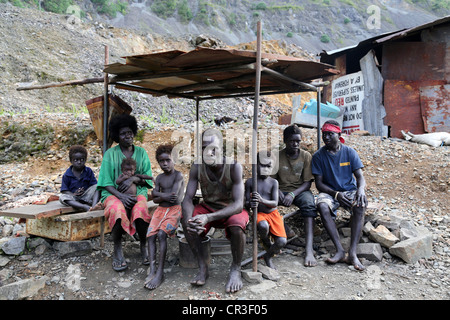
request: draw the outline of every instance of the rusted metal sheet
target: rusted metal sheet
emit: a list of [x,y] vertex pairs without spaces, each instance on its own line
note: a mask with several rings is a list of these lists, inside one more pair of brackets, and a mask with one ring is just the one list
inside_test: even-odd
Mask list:
[[446,84],[446,85],[430,86],[420,88],[420,98],[421,112],[424,124],[424,128],[426,132],[450,132],[450,84]]
[[[105,66],[104,72],[115,75],[110,82],[115,83],[117,88],[145,92],[155,95],[164,95],[188,98],[202,98],[235,96],[239,94],[255,94],[255,73],[256,51],[225,49],[198,48],[189,52],[173,51],[126,57],[126,63],[121,65],[117,63]],[[264,67],[285,77],[285,81],[265,72],[261,77],[260,94],[269,94],[306,91],[293,81],[304,82],[339,73],[334,67],[328,64],[282,55],[262,53]],[[126,81],[137,81],[132,83],[122,83]]]
[[81,219],[66,221],[58,221],[56,217],[47,217],[49,218],[35,219],[27,219],[26,224],[26,232],[31,235],[43,237],[60,241],[78,241],[98,236],[101,234],[101,224],[104,223],[105,233],[112,232],[106,219],[99,217],[88,219]]
[[386,43],[383,48],[382,67],[382,75],[384,79],[392,79],[408,81],[416,81],[441,80],[445,79],[445,64],[446,44],[439,42],[397,42],[393,43]]
[[420,104],[420,93],[419,89],[422,87],[444,84],[443,81],[412,81],[390,80],[385,80],[384,89],[384,104],[386,111],[385,124],[390,126],[390,137],[404,138],[400,131],[403,130],[419,134],[425,133]]

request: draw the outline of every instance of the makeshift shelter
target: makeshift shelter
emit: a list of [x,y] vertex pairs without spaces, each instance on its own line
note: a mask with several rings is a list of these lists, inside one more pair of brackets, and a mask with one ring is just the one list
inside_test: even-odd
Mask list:
[[[450,132],[450,15],[422,25],[384,34],[365,40],[354,46],[332,51],[321,53],[321,62],[332,64],[342,73],[323,80],[330,80],[331,84],[324,88],[323,98],[337,105],[348,107],[346,117],[349,122],[344,121],[343,130],[349,133],[356,129],[365,130],[374,135],[402,138],[401,130],[410,131],[416,134],[443,131]],[[355,83],[357,79],[364,79],[359,83]]]
[[[196,103],[197,124],[199,119],[199,104],[202,100],[223,98],[254,97],[254,107],[252,149],[252,165],[253,187],[256,191],[256,165],[257,131],[259,96],[310,91],[317,92],[317,99],[320,103],[321,87],[323,84],[316,81],[322,78],[340,74],[332,65],[288,56],[270,54],[261,52],[261,25],[259,21],[257,36],[257,51],[225,49],[198,48],[188,52],[177,50],[124,57],[125,63],[108,63],[108,49],[105,50],[105,59],[104,78],[85,79],[25,88],[19,90],[40,89],[68,85],[104,82],[105,91],[103,98],[103,112],[95,115],[96,122],[102,116],[103,128],[103,153],[108,147],[107,131],[110,108],[109,86],[113,86],[117,89],[130,90],[150,94],[156,96],[167,96],[171,98],[182,98],[193,99]],[[317,143],[320,148],[320,104],[318,102],[317,133]],[[256,272],[257,234],[254,230],[254,251],[253,267]],[[256,208],[254,208],[254,229],[256,231]],[[99,99],[92,99],[89,103],[99,103]],[[117,100],[114,104],[121,105],[121,101]],[[197,129],[196,140],[200,136]]]
[[[124,57],[126,63],[114,63],[105,66],[104,73],[115,75],[108,81],[118,89],[131,90],[158,96],[165,95],[171,98],[181,97],[196,100],[197,124],[199,119],[199,102],[206,99],[233,98],[251,96],[255,96],[254,109],[252,147],[252,165],[253,187],[256,191],[256,167],[257,127],[259,96],[307,91],[315,91],[320,102],[320,87],[310,84],[314,80],[339,73],[331,65],[292,57],[265,53],[261,52],[261,28],[258,22],[257,45],[257,51],[250,51],[227,49],[198,48],[189,52],[179,50]],[[256,272],[257,235],[254,231],[254,250],[253,268]],[[254,230],[256,229],[256,208],[253,208],[254,219]],[[196,140],[200,136],[197,129]],[[318,125],[318,142],[320,140]]]

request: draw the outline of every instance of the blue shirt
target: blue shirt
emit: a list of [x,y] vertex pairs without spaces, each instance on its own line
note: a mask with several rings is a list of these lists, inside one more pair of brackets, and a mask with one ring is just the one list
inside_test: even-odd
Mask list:
[[312,157],[312,171],[313,175],[318,175],[323,177],[322,182],[334,190],[339,191],[352,191],[357,189],[356,179],[353,175],[353,172],[364,167],[356,151],[352,148],[342,144],[340,150],[335,154],[328,152],[325,147],[320,148]]
[[79,188],[84,187],[85,192],[90,186],[97,184],[97,180],[91,168],[87,167],[84,168],[79,179],[76,178],[72,171],[72,166],[70,166],[63,175],[61,187],[61,192],[65,191],[69,191],[73,193]]

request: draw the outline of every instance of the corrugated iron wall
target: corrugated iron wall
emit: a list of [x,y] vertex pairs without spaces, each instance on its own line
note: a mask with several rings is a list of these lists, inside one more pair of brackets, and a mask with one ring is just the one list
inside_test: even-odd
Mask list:
[[384,88],[384,104],[386,111],[385,124],[390,126],[390,137],[403,138],[400,130],[409,131],[416,134],[439,131],[448,131],[450,124],[449,98],[448,77],[449,45],[447,35],[443,34],[446,41],[438,41],[440,36],[434,37],[432,42],[413,42],[401,41],[383,44],[382,74],[385,81]]

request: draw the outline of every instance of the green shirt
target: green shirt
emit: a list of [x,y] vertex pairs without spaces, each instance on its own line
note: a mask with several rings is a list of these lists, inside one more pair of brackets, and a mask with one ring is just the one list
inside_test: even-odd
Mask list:
[[300,149],[300,153],[297,159],[290,159],[286,154],[286,149],[284,149],[279,152],[278,161],[278,172],[274,175],[272,177],[279,181],[279,189],[284,192],[291,192],[299,188],[304,182],[309,181],[314,179],[311,168],[311,164],[312,158],[311,154],[307,151]]
[[[104,187],[111,186],[117,188],[118,186],[115,182],[118,177],[122,172],[121,167],[122,160],[126,158],[122,152],[119,145],[116,146],[107,150],[104,154],[101,166],[97,185],[97,189],[101,191],[101,201],[103,202],[107,197],[111,195]],[[137,162],[136,174],[144,174],[152,176],[151,164],[147,153],[144,148],[138,146],[134,146],[134,151],[132,158]],[[148,186],[137,186],[137,195],[143,195],[147,197],[148,189],[149,187],[153,187],[153,182],[150,180],[146,180]]]

